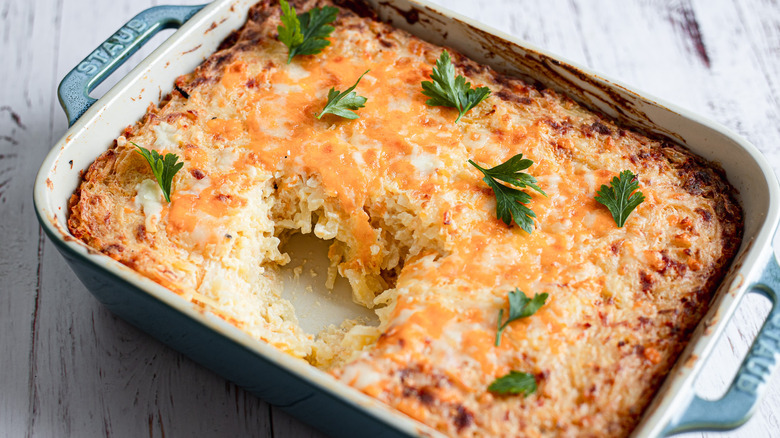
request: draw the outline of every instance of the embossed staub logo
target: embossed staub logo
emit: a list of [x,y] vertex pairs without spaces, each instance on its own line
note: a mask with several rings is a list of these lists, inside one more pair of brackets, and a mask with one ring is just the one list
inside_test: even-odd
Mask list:
[[751,395],[755,395],[759,387],[766,382],[777,362],[775,356],[780,354],[780,315],[777,315],[768,321],[766,328],[759,336],[755,342],[756,347],[750,351],[745,363],[737,379],[736,388]]
[[83,61],[77,66],[76,70],[88,76],[93,75],[99,71],[101,67],[119,54],[148,27],[143,21],[133,19],[126,24],[104,42],[96,49]]

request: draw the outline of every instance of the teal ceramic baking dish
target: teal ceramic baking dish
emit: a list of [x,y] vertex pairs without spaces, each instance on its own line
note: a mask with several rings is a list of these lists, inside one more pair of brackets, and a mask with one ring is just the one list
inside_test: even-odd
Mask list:
[[[98,47],[63,79],[58,92],[71,127],[44,160],[33,188],[36,213],[43,229],[88,289],[112,312],[228,379],[333,436],[439,436],[437,432],[336,381],[327,374],[250,337],[219,318],[199,310],[179,296],[113,260],[86,247],[67,232],[67,202],[80,180],[80,172],[108,147],[123,127],[142,117],[149,102],[170,91],[175,78],[196,68],[232,30],[242,26],[252,0],[219,0],[204,6],[160,6],[141,12]],[[754,146],[723,127],[641,93],[507,35],[420,0],[365,0],[365,5],[375,10],[380,18],[433,43],[449,46],[499,71],[535,81],[564,92],[585,105],[620,120],[625,125],[674,140],[708,159],[722,164],[732,184],[738,189],[745,214],[745,241],[702,322],[635,431],[637,437],[666,436],[685,431],[733,429],[746,421],[755,409],[780,355],[780,269],[770,243],[780,220],[780,189],[770,166]],[[753,292],[769,297],[773,307],[727,393],[720,400],[706,401],[693,392],[694,380],[744,295]],[[160,29],[175,27],[179,30],[99,100],[91,99],[87,94]]]

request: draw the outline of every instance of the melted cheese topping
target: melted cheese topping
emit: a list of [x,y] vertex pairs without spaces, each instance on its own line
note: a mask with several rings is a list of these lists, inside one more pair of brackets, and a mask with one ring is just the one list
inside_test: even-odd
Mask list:
[[136,186],[137,194],[135,198],[134,203],[137,209],[141,209],[146,218],[145,223],[146,230],[156,231],[156,224],[159,222],[161,213],[163,209],[162,201],[163,201],[163,194],[156,180],[146,179]]
[[155,140],[150,144],[151,148],[160,151],[165,151],[178,149],[179,143],[181,139],[181,136],[178,132],[177,128],[165,122],[161,122],[153,127],[152,129],[155,135]]
[[[144,165],[128,143],[108,152],[91,167],[73,210],[71,228],[86,241],[277,348],[331,371],[335,378],[451,435],[622,435],[629,432],[706,308],[705,301],[734,250],[735,223],[724,223],[718,209],[730,210],[739,221],[739,209],[726,195],[691,189],[686,174],[692,163],[717,188],[729,187],[685,150],[623,131],[566,98],[499,75],[455,54],[456,66],[476,86],[489,86],[494,93],[455,124],[456,109],[428,106],[420,88],[442,50],[382,24],[343,12],[327,47],[317,56],[296,57],[288,66],[286,48],[273,37],[279,21],[275,10],[266,21],[248,23],[236,45],[211,59],[195,73],[179,80],[190,97],[174,96],[125,136],[140,145],[184,156],[184,169],[175,176],[171,203],[163,206]],[[291,304],[280,297],[274,270],[290,258],[279,252],[280,236],[288,229],[332,239],[330,285],[337,272],[351,282],[355,301],[376,309],[382,321],[379,329],[353,324],[312,337],[301,332]],[[495,218],[495,197],[469,159],[491,168],[520,152],[535,162],[529,171],[549,196],[531,192],[536,229],[530,234]],[[646,200],[619,229],[607,209],[594,200],[596,190],[625,168],[637,173]],[[534,316],[508,325],[499,347],[493,346],[499,309],[506,309],[507,292],[518,288],[528,294],[549,293],[548,302]],[[357,120],[314,116],[325,105],[329,88],[348,88],[368,68],[356,91],[368,99]],[[534,373],[540,389],[531,397],[498,397],[486,391],[489,383],[512,370]],[[101,218],[113,211],[109,225]]]

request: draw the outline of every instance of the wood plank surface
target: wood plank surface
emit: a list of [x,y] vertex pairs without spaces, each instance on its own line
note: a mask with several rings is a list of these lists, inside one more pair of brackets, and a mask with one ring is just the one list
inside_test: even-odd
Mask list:
[[[67,129],[55,90],[62,77],[103,40],[136,13],[158,2],[151,0],[0,0],[0,178],[0,352],[0,435],[38,437],[61,436],[171,437],[188,436],[318,437],[322,435],[166,347],[110,314],[88,293],[42,233],[34,217],[31,192],[34,176],[47,151]],[[545,2],[526,0],[433,0],[442,5],[699,114],[725,125],[757,145],[780,175],[780,4],[775,0],[553,0]],[[768,301],[751,296],[734,318],[697,385],[702,396],[717,398],[733,375],[768,309]],[[743,437],[780,436],[780,375],[772,378],[765,398],[753,419],[740,429],[721,436]],[[129,62],[148,54],[154,41]],[[132,65],[121,66],[118,75],[126,73]],[[712,433],[687,436],[720,436]],[[199,1],[170,1],[194,4]]]

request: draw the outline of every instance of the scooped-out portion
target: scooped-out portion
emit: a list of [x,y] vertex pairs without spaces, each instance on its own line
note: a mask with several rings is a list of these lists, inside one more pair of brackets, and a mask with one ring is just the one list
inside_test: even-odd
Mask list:
[[[210,312],[215,313],[256,337],[324,369],[341,363],[374,342],[380,334],[380,321],[392,306],[392,288],[412,244],[396,241],[392,232],[368,227],[376,236],[370,252],[375,264],[368,267],[349,265],[344,261],[355,259],[356,236],[350,235],[351,220],[326,196],[318,175],[295,175],[287,178],[254,169],[240,175],[235,171],[238,153],[227,148],[211,152],[216,155],[213,170],[194,169],[190,171],[191,185],[179,184],[170,204],[165,204],[159,186],[144,173],[145,162],[124,137],[119,137],[117,146],[101,158],[109,171],[122,166],[127,174],[94,176],[106,185],[85,183],[73,209],[86,208],[92,217],[105,217],[131,224],[132,234],[118,233],[121,244],[112,243],[106,247],[111,251],[132,256],[128,264],[150,267],[152,276]],[[133,143],[154,145],[166,139],[162,134],[150,140],[132,139]],[[323,275],[322,281],[301,284],[304,267],[308,276]],[[176,132],[164,121],[152,130],[157,133]],[[111,181],[115,176],[125,181],[132,167],[136,173],[137,182]],[[302,312],[305,320],[311,320],[306,331],[300,326],[296,313]],[[97,223],[80,223],[80,227],[102,227]],[[317,315],[324,302],[328,313]],[[82,216],[72,215],[71,226]],[[185,147],[185,156],[196,147]],[[319,245],[319,254],[311,251]],[[291,267],[291,256],[297,258]]]
[[[76,237],[258,339],[309,363],[401,412],[452,436],[629,436],[698,324],[739,246],[742,234],[742,211],[722,170],[679,145],[642,135],[585,108],[565,96],[498,73],[449,49],[453,74],[491,93],[465,111],[430,103],[421,83],[431,80],[445,50],[341,5],[321,53],[290,57],[290,48],[280,40],[281,7],[267,0],[252,7],[247,22],[193,72],[177,79],[173,92],[120,134],[115,143],[90,166],[70,203],[69,229]],[[644,199],[619,219],[597,198],[620,175],[630,175],[624,185],[636,184]],[[172,179],[169,203],[139,146],[162,155],[176,154],[182,166]],[[478,169],[491,169],[504,163],[518,167],[541,190],[510,186]],[[328,102],[352,86],[365,105],[353,106],[354,120],[322,111]],[[298,13],[333,5],[325,0],[293,2]],[[522,227],[516,217],[502,218],[502,210],[525,215]]]

